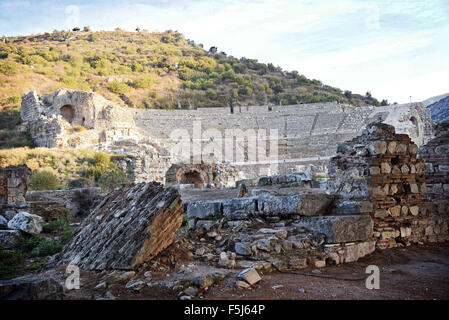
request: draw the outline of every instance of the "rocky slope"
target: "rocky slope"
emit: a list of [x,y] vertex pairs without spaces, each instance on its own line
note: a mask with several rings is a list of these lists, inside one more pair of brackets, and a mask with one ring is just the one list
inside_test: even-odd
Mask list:
[[449,96],[446,96],[446,97],[434,103],[427,106],[427,110],[431,117],[433,121],[439,123],[443,121],[449,121]]

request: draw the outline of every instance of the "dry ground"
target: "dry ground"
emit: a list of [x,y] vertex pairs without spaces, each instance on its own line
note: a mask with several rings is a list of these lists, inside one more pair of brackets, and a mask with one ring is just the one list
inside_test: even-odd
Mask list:
[[[413,299],[434,299],[445,300],[449,298],[449,247],[446,243],[433,245],[415,246],[378,251],[367,257],[362,258],[357,262],[336,266],[331,266],[321,269],[321,273],[312,273],[312,269],[304,269],[298,272],[308,275],[275,272],[263,274],[260,282],[250,289],[237,289],[234,285],[238,270],[234,270],[218,285],[213,286],[208,292],[195,298],[200,300],[231,299],[284,299],[307,300],[325,299],[334,300],[338,299],[351,300],[392,299],[408,300]],[[139,293],[131,293],[124,288],[124,283],[115,284],[106,289],[98,290],[91,289],[100,281],[104,274],[89,272],[81,272],[82,289],[78,290],[72,290],[68,295],[68,299],[95,299],[103,297],[108,289],[118,299],[178,299],[178,291],[173,290],[166,286],[179,278],[178,267],[165,272],[153,272],[153,281],[166,284],[146,287]],[[380,269],[380,290],[368,290],[365,286],[365,280],[359,280],[367,277],[365,270],[368,265],[377,265]],[[57,279],[63,275],[63,268],[53,274]],[[178,266],[182,264],[186,265],[195,261],[177,261]],[[357,279],[355,280],[341,280],[346,279]]]

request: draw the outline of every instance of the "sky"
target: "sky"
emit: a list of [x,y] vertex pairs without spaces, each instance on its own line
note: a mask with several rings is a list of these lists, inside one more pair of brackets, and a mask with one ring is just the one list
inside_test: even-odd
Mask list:
[[370,91],[374,97],[400,103],[418,101],[449,92],[449,0],[295,0],[207,0],[151,0],[147,1],[103,0],[94,1],[0,0],[0,35],[12,36],[35,34],[89,25],[92,30],[113,30],[118,27],[132,32],[137,27],[151,31],[178,30],[187,38],[203,44],[206,49],[213,46],[235,57],[247,57],[266,63],[270,62],[289,71],[295,70],[309,78],[318,79],[325,84],[362,94]]

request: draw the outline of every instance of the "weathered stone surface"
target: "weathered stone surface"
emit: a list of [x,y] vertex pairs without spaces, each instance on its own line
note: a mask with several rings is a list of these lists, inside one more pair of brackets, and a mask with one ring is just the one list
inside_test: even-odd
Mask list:
[[18,211],[10,209],[5,209],[2,213],[1,215],[9,221],[10,220],[18,213]]
[[21,211],[11,219],[8,223],[8,229],[19,230],[32,234],[39,234],[42,230],[42,228],[44,221],[42,217],[23,211]]
[[137,279],[138,280],[132,280],[128,282],[125,286],[126,289],[131,290],[135,292],[140,292],[140,290],[144,287],[145,283],[141,280]]
[[258,196],[258,211],[266,215],[286,215],[297,214],[307,216],[320,215],[325,213],[332,201],[332,198],[328,195],[324,193],[319,193],[315,194],[309,193],[289,195],[278,195],[267,193],[263,193]]
[[21,235],[21,231],[17,230],[0,230],[0,245],[5,249],[10,249],[14,247],[17,243]]
[[363,257],[375,251],[375,247],[376,241],[366,241],[363,242],[348,244],[344,246],[338,245],[326,245],[324,250],[327,255],[334,264],[338,264],[345,263],[354,262]]
[[238,277],[244,280],[249,284],[252,285],[260,281],[262,279],[256,270],[257,269],[252,268],[248,268],[239,273]]
[[246,219],[248,216],[256,211],[256,198],[236,198],[234,199],[229,199],[222,201],[223,209],[223,216],[229,219],[233,220]]
[[31,175],[31,170],[25,165],[20,166],[9,166],[5,168],[0,168],[0,205],[7,204],[20,204],[25,202],[24,196],[27,191],[29,183],[29,179]]
[[209,219],[208,218],[221,216],[222,212],[222,205],[220,201],[196,201],[188,203],[187,208],[187,218]]
[[359,214],[371,213],[373,211],[373,207],[371,202],[370,201],[362,200],[341,200],[336,202],[333,212],[336,214],[350,215]]
[[299,227],[303,227],[312,232],[325,234],[326,239],[326,243],[340,243],[358,241],[363,241],[367,239],[372,235],[373,227],[373,223],[370,216],[364,215],[358,216],[332,216],[310,217],[302,218],[296,225]]
[[182,225],[182,205],[179,193],[173,188],[165,188],[157,182],[124,185],[106,196],[101,203],[97,206],[89,217],[84,220],[66,246],[62,250],[58,264],[74,264],[82,268],[94,270],[111,269],[133,269],[139,265],[150,260],[173,242],[173,233]]
[[247,242],[238,242],[236,243],[235,244],[235,252],[240,255],[247,256],[247,255],[251,255],[251,244]]
[[265,228],[261,228],[255,233],[257,234],[274,235],[279,238],[283,239],[287,238],[288,234],[287,230],[281,229],[275,229]]
[[0,281],[0,299],[5,300],[59,300],[64,299],[64,287],[54,279],[41,279],[37,277],[22,277],[24,278],[11,279],[13,280]]
[[0,230],[4,230],[7,229],[8,221],[7,219],[0,215]]

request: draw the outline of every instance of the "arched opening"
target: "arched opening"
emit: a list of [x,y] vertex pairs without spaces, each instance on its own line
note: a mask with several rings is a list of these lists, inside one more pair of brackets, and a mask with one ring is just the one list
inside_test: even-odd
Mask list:
[[73,120],[75,115],[75,109],[73,105],[68,104],[66,105],[65,105],[60,108],[60,112],[64,119],[68,121],[70,123],[72,123]]
[[197,188],[202,188],[204,184],[204,181],[202,177],[201,176],[200,172],[194,170],[192,171],[188,171],[183,174],[180,179],[179,183],[182,184],[194,184],[194,187]]

